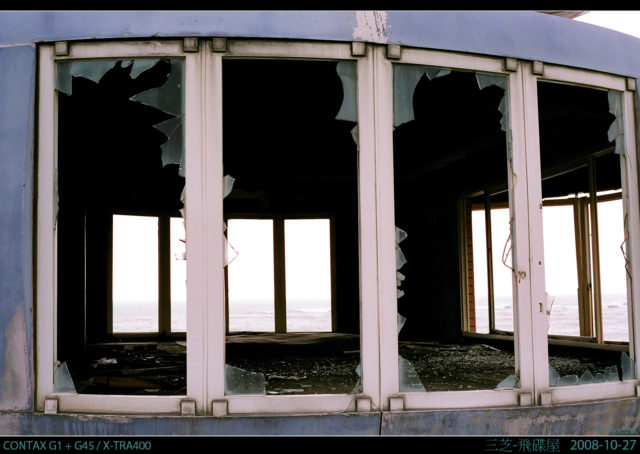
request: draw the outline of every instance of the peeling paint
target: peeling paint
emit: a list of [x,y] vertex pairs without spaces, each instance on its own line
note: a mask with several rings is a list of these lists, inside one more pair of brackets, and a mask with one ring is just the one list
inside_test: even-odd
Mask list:
[[357,23],[353,31],[353,39],[377,43],[388,43],[388,30],[387,13],[384,11],[356,11],[356,17]]
[[29,385],[30,381],[27,359],[27,346],[25,334],[25,313],[22,305],[18,305],[15,313],[7,325],[4,335],[5,337],[5,349],[3,361],[4,374],[0,379],[0,409],[5,410],[24,410],[28,409],[29,399],[31,392]]

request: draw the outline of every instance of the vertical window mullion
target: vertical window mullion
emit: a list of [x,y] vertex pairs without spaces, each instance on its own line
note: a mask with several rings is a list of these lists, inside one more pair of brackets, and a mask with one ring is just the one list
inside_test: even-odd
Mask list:
[[170,249],[170,219],[168,215],[164,214],[158,217],[158,290],[159,294],[158,303],[158,330],[160,336],[169,336],[171,333],[171,272]]
[[511,232],[515,235],[514,247],[515,287],[518,295],[516,317],[514,321],[514,335],[516,343],[516,361],[520,376],[522,391],[528,390],[533,393],[533,401],[536,402],[539,390],[548,388],[548,372],[546,300],[543,254],[542,198],[537,109],[537,94],[536,79],[531,72],[530,64],[520,62],[518,72],[512,76],[510,85],[512,130],[513,137],[512,148],[512,174],[510,180],[512,186],[515,212],[511,217],[516,220]]
[[204,148],[203,132],[205,125],[202,113],[203,93],[203,54],[191,54],[186,57],[185,66],[185,187],[186,194],[185,211],[187,274],[187,396],[195,400],[197,414],[202,415],[207,412],[207,386],[206,375],[208,363],[207,356],[207,340],[209,331],[206,327],[207,278],[205,261],[206,257],[205,243],[206,235],[205,203],[203,162]]
[[205,242],[202,246],[206,254],[205,262],[206,288],[206,309],[204,318],[206,327],[205,354],[207,365],[204,369],[206,388],[207,409],[210,413],[212,400],[225,398],[225,356],[226,322],[221,315],[225,313],[223,206],[223,170],[222,121],[222,54],[211,52],[208,41],[201,41],[201,53],[203,61],[202,99],[204,120],[202,124],[203,150],[204,195],[206,202],[203,207],[205,226]]
[[393,116],[392,105],[392,68],[384,53],[385,47],[374,46],[368,49],[368,57],[358,60],[358,94],[359,160],[358,164],[360,232],[361,331],[363,393],[372,399],[372,408],[388,410],[388,396],[398,392],[398,378],[395,267],[394,228],[392,129]]
[[[628,312],[630,322],[629,341],[629,349],[630,357],[635,360],[636,368],[636,378],[638,374],[637,365],[638,361],[637,354],[640,350],[640,316],[640,307],[639,303],[640,291],[640,280],[637,273],[640,268],[640,239],[637,234],[640,230],[640,215],[638,208],[640,201],[638,185],[638,152],[636,138],[636,125],[634,111],[634,97],[636,93],[627,91],[623,93],[623,100],[624,136],[626,153],[624,158],[621,162],[622,172],[622,197],[625,216],[628,216],[628,224],[624,227],[628,229],[626,233],[629,237],[627,253],[630,257],[630,268],[633,278],[627,276]],[[625,201],[629,204],[625,208]]]

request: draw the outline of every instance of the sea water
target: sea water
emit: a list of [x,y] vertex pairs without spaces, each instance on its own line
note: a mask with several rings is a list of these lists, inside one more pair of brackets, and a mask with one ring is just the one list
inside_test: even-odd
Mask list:
[[[287,308],[287,330],[294,332],[331,332],[331,318],[330,301],[321,301],[305,300],[303,301],[290,301]],[[229,309],[229,331],[247,331],[252,332],[275,331],[275,322],[273,302],[255,301],[234,302]],[[157,302],[120,302],[115,305],[113,314],[114,332],[153,332],[158,330],[158,315]],[[172,318],[171,325],[174,332],[186,332],[186,305],[184,301],[172,302]]]
[[[318,332],[331,331],[331,317],[330,304],[326,301],[291,301],[287,309],[287,330],[297,332]],[[275,321],[273,303],[261,301],[234,302],[229,311],[229,331],[275,331]],[[129,302],[117,304],[114,308],[114,332],[153,332],[158,330],[158,317],[157,302]],[[616,341],[628,341],[628,310],[625,295],[603,294],[602,298],[603,332],[605,340]],[[578,312],[577,299],[574,295],[554,295],[548,304],[550,308],[549,333],[558,335],[579,336]],[[513,331],[513,308],[512,297],[499,297],[495,298],[496,328],[505,331]],[[186,305],[184,301],[172,302],[172,332],[186,332]],[[480,333],[488,333],[488,312],[486,299],[477,298],[476,303],[476,331]]]
[[[547,304],[549,311],[549,334],[572,336],[579,336],[579,318],[577,297],[573,295],[552,295]],[[610,341],[629,341],[627,295],[613,294],[602,294],[603,333],[604,339]],[[495,301],[495,325],[498,330],[513,331],[513,306],[512,297],[496,296]],[[488,333],[488,308],[486,298],[476,298],[476,332],[483,333]]]

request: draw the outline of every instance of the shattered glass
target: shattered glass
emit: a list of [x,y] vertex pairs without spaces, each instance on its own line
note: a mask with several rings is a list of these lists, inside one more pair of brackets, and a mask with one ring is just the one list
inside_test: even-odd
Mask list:
[[337,120],[342,120],[356,123],[351,132],[354,142],[359,149],[358,129],[357,120],[357,61],[343,61],[337,62],[336,71],[342,82],[343,94],[343,100],[339,111],[335,118]]
[[66,362],[62,362],[56,361],[55,369],[54,374],[54,391],[62,393],[75,393],[77,392],[72,378],[67,366]]
[[393,100],[394,120],[394,127],[397,127],[404,123],[414,120],[413,103],[413,97],[415,89],[419,81],[425,75],[425,67],[413,65],[393,65],[393,82],[394,96]]
[[496,389],[516,389],[520,387],[519,377],[515,374],[512,374],[508,376],[503,380],[496,386]]
[[578,383],[579,384],[586,384],[597,383],[596,379],[593,375],[589,369],[586,369],[580,377]]
[[630,358],[626,352],[621,352],[621,362],[620,362],[622,373],[622,380],[631,380],[635,379],[635,362]]
[[426,67],[425,72],[430,81],[440,77],[443,77],[451,73],[451,69],[432,67]]
[[551,366],[549,366],[549,382],[550,386],[556,386],[560,378],[559,374],[555,368]]
[[609,142],[615,142],[615,153],[619,155],[625,155],[624,133],[623,112],[623,100],[621,92],[613,91],[608,91],[609,112],[615,116],[615,119],[610,126],[607,132]]
[[412,363],[400,356],[398,357],[399,379],[399,388],[400,392],[424,392],[426,391],[420,380],[420,379]]
[[557,382],[556,386],[562,386],[577,385],[580,378],[576,375],[569,375],[565,376],[561,376]]
[[614,364],[613,366],[609,366],[604,369],[604,381],[607,382],[615,382],[620,381],[617,368]]
[[[182,60],[176,59],[164,59],[142,58],[131,60],[105,59],[64,61],[57,64],[57,71],[55,88],[59,91],[68,95],[72,95],[73,85],[73,78],[80,77],[91,81],[96,84],[102,84],[111,77],[121,77],[121,75],[109,71],[117,67],[125,70],[127,75],[132,81],[131,95],[129,99],[138,103],[156,108],[173,116],[169,119],[153,126],[168,138],[161,146],[163,167],[169,164],[179,164],[179,175],[184,176],[184,106],[183,102],[184,68]],[[166,70],[169,65],[168,77],[164,79],[156,87],[139,92],[136,87],[147,87],[149,82],[160,73]]]
[[337,63],[336,71],[342,82],[343,90],[343,101],[340,110],[334,119],[355,122],[357,121],[357,61],[341,61]]
[[507,131],[507,124],[509,116],[508,113],[507,88],[507,79],[505,76],[482,73],[476,73],[476,79],[480,90],[490,86],[496,86],[502,89],[505,93],[500,102],[498,109],[501,113],[502,117],[500,122],[502,131]]
[[225,394],[232,395],[236,395],[240,394],[245,395],[266,395],[266,383],[264,374],[252,372],[225,364]]

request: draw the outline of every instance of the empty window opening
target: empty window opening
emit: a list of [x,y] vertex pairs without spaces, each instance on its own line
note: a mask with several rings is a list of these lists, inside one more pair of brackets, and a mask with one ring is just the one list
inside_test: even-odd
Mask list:
[[618,199],[604,202],[599,202],[597,206],[600,269],[603,336],[604,341],[629,342],[629,326],[627,322],[628,313],[627,302],[627,284],[626,280],[627,274],[625,256],[621,253],[625,246],[625,229],[623,219],[622,201]]
[[[509,124],[507,79],[503,76],[411,65],[394,65],[394,170],[396,227],[403,232],[397,239],[399,284],[398,311],[404,323],[399,323],[400,391],[446,391],[519,387],[512,340],[482,339],[463,336],[463,332],[513,331],[512,252],[509,183],[510,173],[508,131]],[[485,199],[489,200],[489,207],[485,213]]]
[[[53,376],[62,377],[61,371],[69,370],[65,388],[85,394],[181,395],[186,393],[186,319],[184,234],[180,210],[184,208],[182,195],[185,183],[183,129],[183,60],[177,59],[139,58],[126,60],[108,59],[63,61],[56,64],[58,144],[56,233],[57,237],[57,339],[55,357],[57,367]],[[172,236],[179,236],[180,251],[173,249]],[[54,389],[62,385],[54,380]]]
[[331,307],[330,219],[287,219],[285,223],[285,248],[287,319],[287,332],[330,332],[332,328]]
[[121,216],[115,215],[113,219],[113,332],[121,333],[152,332],[158,332],[158,218],[142,216]]
[[559,386],[616,381],[632,378],[629,365],[633,358],[629,358],[629,323],[627,293],[625,201],[621,172],[625,165],[624,148],[619,131],[621,118],[616,107],[619,93],[557,83],[538,82],[538,95],[544,229],[545,277],[548,299],[550,384]]
[[[224,59],[223,64],[223,173],[235,178],[233,188],[224,198],[224,217],[226,222],[228,325],[226,348],[226,393],[231,394],[265,394],[278,395],[352,393],[359,382],[360,342],[358,171],[356,74],[356,61],[320,61]],[[262,296],[255,298],[254,315],[240,324],[241,300],[259,288]],[[241,222],[250,226],[248,238],[240,238]],[[251,272],[239,272],[243,263],[255,266]],[[265,324],[256,327],[258,318]]]
[[[473,285],[475,305],[475,331],[470,329],[471,332],[484,333],[513,333],[513,314],[512,271],[507,265],[510,258],[510,235],[509,208],[490,208],[491,240],[488,247],[486,232],[486,212],[484,204],[475,204],[476,208],[472,209]],[[487,262],[487,254],[491,255],[491,266]]]
[[549,334],[580,336],[579,315],[579,290],[577,278],[577,267],[574,215],[573,205],[569,205],[543,206],[543,230],[545,241],[544,245],[546,289],[553,299],[551,303],[553,308],[549,317]]
[[274,299],[274,263],[273,240],[273,220],[230,219],[227,223],[227,236],[229,247],[234,249],[227,252],[228,256],[235,255],[228,265],[228,331],[233,332],[239,331],[258,332],[275,332]]

